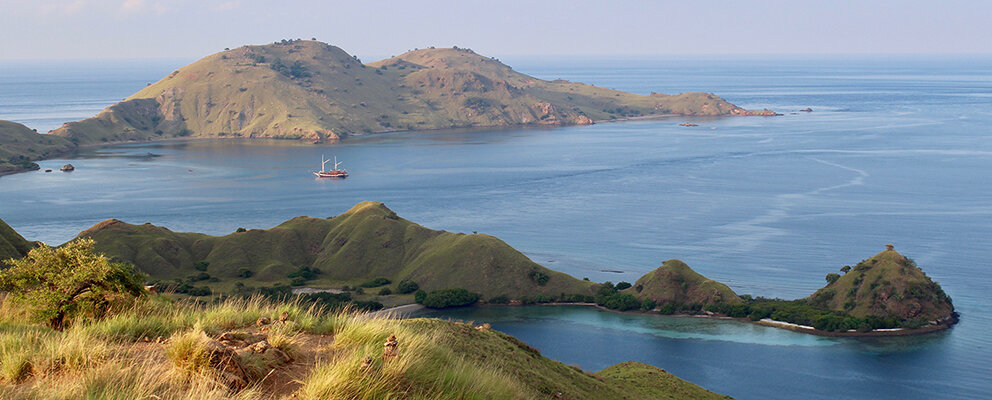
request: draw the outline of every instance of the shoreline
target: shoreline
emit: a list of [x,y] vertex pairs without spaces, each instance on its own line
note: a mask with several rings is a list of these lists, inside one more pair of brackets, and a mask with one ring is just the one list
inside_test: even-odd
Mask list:
[[[639,310],[621,311],[611,309],[592,303],[539,303],[527,305],[519,304],[500,304],[478,303],[466,307],[493,307],[554,306],[568,306],[591,307],[605,311],[623,314],[637,314],[683,318],[702,318],[726,320],[732,320],[774,328],[788,330],[793,332],[818,336],[845,338],[884,337],[918,336],[948,330],[960,320],[957,316],[953,315],[937,321],[936,325],[929,325],[913,329],[898,328],[890,329],[879,329],[866,332],[850,331],[823,331],[810,327],[767,318],[757,321],[753,321],[748,318],[738,318],[717,314],[661,314],[656,312]],[[394,309],[418,304],[414,303],[395,307],[390,309],[377,311],[376,313]],[[421,305],[420,311],[428,309]]]
[[[215,136],[211,137],[181,137],[159,138],[152,140],[136,140],[112,141],[79,145],[71,151],[29,161],[35,163],[39,161],[58,159],[64,156],[78,154],[80,150],[89,150],[122,145],[141,144],[236,140],[253,141],[268,140],[289,142],[294,141],[304,145],[315,145],[340,143],[351,138],[362,138],[373,135],[403,133],[440,132],[466,130],[508,130],[524,128],[555,128],[594,125],[594,124],[646,120],[659,120],[678,117],[695,118],[705,117],[713,118],[738,117],[742,115],[710,115],[653,114],[643,116],[596,120],[591,124],[582,125],[578,124],[523,124],[480,126],[473,126],[421,129],[408,130],[404,129],[391,129],[378,132],[361,133],[347,136],[339,139],[310,143],[300,138],[274,137]],[[4,176],[33,171],[37,169],[24,169],[9,171],[0,171],[0,177]],[[50,131],[38,135],[51,135]]]

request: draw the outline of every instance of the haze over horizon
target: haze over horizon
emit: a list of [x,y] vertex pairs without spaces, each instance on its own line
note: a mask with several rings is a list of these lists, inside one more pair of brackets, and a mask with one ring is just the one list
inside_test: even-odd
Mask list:
[[859,54],[992,54],[984,39],[991,37],[992,1],[951,1],[940,4],[920,1],[832,2],[754,1],[721,4],[710,2],[638,2],[550,1],[535,3],[517,1],[494,3],[445,0],[428,5],[382,1],[314,3],[290,0],[276,6],[261,0],[41,0],[29,2],[0,0],[3,11],[0,21],[0,61],[25,60],[164,58],[198,58],[222,49],[292,38],[315,38],[367,59],[399,54],[412,48],[466,46],[482,54],[497,56],[574,55]]

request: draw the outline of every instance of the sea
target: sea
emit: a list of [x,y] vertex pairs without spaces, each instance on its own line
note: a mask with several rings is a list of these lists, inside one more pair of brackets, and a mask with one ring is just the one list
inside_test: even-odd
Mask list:
[[[806,296],[825,284],[824,276],[882,251],[888,243],[912,259],[951,296],[962,320],[951,330],[922,336],[890,338],[824,338],[734,321],[607,312],[576,306],[481,307],[435,312],[431,316],[483,323],[524,340],[551,358],[592,372],[628,359],[652,364],[713,391],[739,398],[872,399],[992,399],[992,178],[992,56],[729,56],[500,58],[516,70],[545,79],[564,79],[638,93],[712,92],[743,108],[776,110],[782,117],[678,117],[598,123],[592,126],[401,132],[354,137],[335,144],[311,145],[282,141],[210,141],[144,143],[92,149],[65,158],[40,161],[43,170],[73,163],[75,173],[36,171],[0,177],[0,217],[29,239],[59,245],[96,223],[109,218],[219,235],[245,228],[269,228],[297,215],[336,216],[362,200],[381,201],[403,217],[434,229],[493,234],[546,267],[596,281],[632,281],[669,259],[679,258],[707,277],[726,283],[739,294],[792,299]],[[0,63],[0,119],[15,120],[43,132],[94,114],[193,60]],[[322,156],[338,158],[352,175],[344,180],[314,180]]]

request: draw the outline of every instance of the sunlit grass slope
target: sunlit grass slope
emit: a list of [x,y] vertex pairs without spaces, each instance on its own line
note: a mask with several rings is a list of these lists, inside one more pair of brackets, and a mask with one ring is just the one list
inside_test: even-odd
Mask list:
[[[542,357],[537,350],[503,333],[467,324],[428,319],[399,320],[347,312],[327,313],[293,303],[270,303],[255,299],[231,301],[205,306],[153,297],[102,321],[78,321],[63,333],[25,324],[18,310],[0,305],[0,399],[285,399],[557,399],[718,399],[727,398],[681,380],[657,368],[642,364],[624,363],[594,374]],[[235,335],[264,334],[271,345],[291,355],[291,361],[276,361],[248,351],[237,356],[248,380],[245,388],[233,390],[226,386],[223,375],[210,360],[209,344],[225,332]],[[383,362],[383,344],[389,335],[397,336],[399,357]],[[288,321],[263,329],[253,325],[259,317],[274,318],[285,312]],[[366,356],[373,360],[366,369],[361,366]]]
[[19,234],[2,220],[0,220],[0,267],[2,267],[4,260],[23,257],[33,247],[32,243],[27,241]]

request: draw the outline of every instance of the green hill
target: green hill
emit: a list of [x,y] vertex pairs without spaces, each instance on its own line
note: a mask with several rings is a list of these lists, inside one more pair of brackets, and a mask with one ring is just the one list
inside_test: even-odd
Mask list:
[[33,161],[67,153],[75,150],[75,145],[71,142],[62,137],[54,135],[40,134],[16,122],[0,120],[0,175],[38,169],[39,167]]
[[686,305],[697,304],[703,306],[714,304],[742,304],[742,299],[727,286],[719,282],[711,280],[693,270],[685,263],[675,258],[664,262],[660,267],[639,278],[633,286],[622,291],[642,299],[650,298],[660,305]]
[[[305,282],[306,286],[337,288],[345,285],[356,286],[377,278],[388,278],[394,285],[404,280],[414,281],[424,290],[460,287],[483,295],[484,299],[504,295],[514,299],[527,295],[590,294],[592,284],[540,266],[502,241],[489,235],[452,233],[428,229],[399,217],[380,202],[362,202],[341,215],[327,219],[297,217],[270,229],[254,229],[218,237],[195,233],[178,233],[149,224],[133,225],[116,220],[104,221],[79,234],[96,240],[96,249],[116,259],[132,263],[155,280],[187,279],[198,276],[205,281],[215,278],[221,282],[210,283],[212,289],[230,290],[238,282],[248,286],[286,284],[292,281],[290,275],[299,272],[301,267],[320,270]],[[549,278],[541,285],[534,277],[542,274]]]
[[0,265],[4,260],[23,257],[34,245],[25,239],[2,220],[0,220]]
[[52,132],[81,144],[152,140],[179,137],[205,137],[288,138],[312,141],[333,141],[345,136],[377,132],[465,127],[492,127],[518,125],[562,125],[589,124],[596,120],[663,114],[702,115],[768,115],[772,112],[748,112],[711,94],[699,93],[637,95],[563,80],[545,81],[519,73],[498,61],[460,48],[417,50],[366,65],[337,47],[315,41],[292,40],[265,45],[246,46],[213,54],[179,69],[119,103],[86,120],[68,123]]
[[932,281],[912,260],[896,252],[890,245],[889,249],[859,263],[841,276],[833,276],[836,280],[816,292],[808,298],[810,304],[845,313],[860,318],[873,317],[906,320],[935,321],[950,318],[954,310],[951,300],[936,282]]

